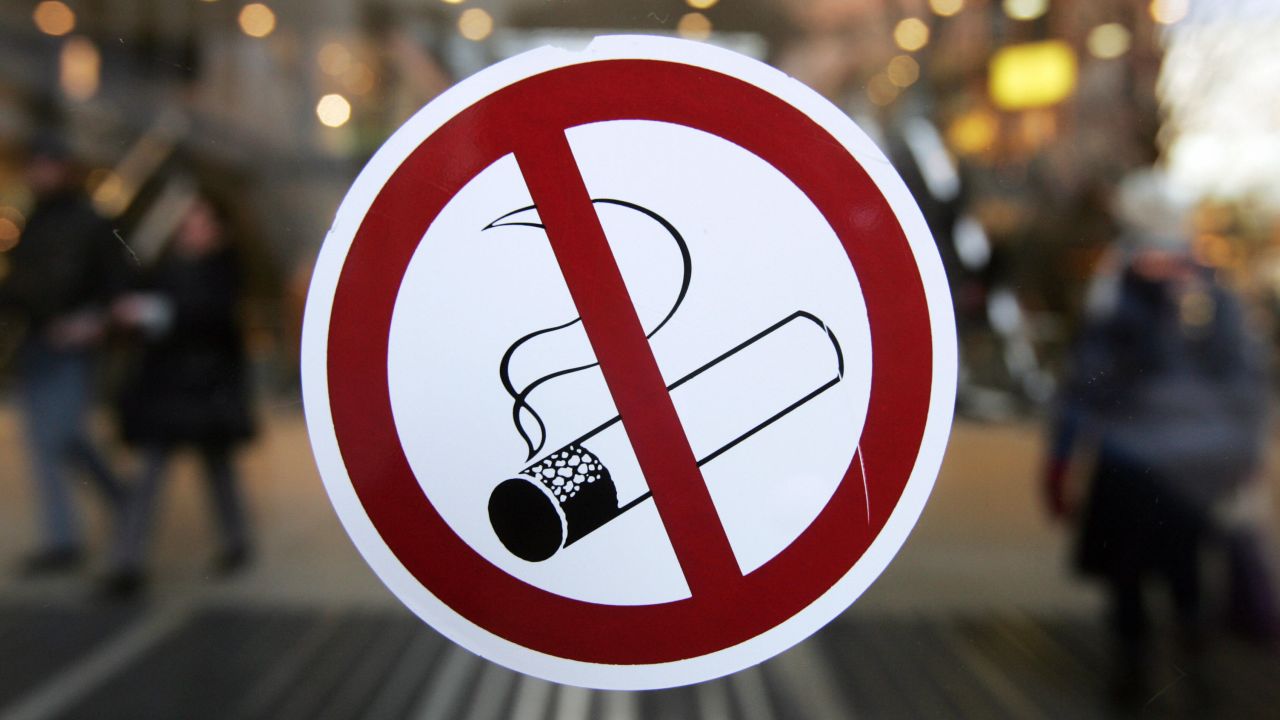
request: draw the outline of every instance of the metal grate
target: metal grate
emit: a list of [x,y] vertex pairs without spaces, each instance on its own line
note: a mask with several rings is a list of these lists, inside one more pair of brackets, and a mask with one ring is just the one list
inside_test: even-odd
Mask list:
[[[127,718],[381,720],[417,719],[622,720],[700,718],[762,720],[845,717],[1107,718],[1108,646],[1097,624],[1074,617],[1029,617],[1015,614],[926,617],[848,618],[834,624],[797,650],[731,677],[693,687],[646,693],[593,692],[551,684],[487,663],[447,641],[407,614],[395,611],[320,611],[297,608],[194,608],[157,639],[46,716],[106,720]],[[147,614],[119,609],[64,609],[0,607],[0,707],[5,709],[40,683],[52,683],[111,636],[148,623]],[[1260,649],[1223,640],[1195,668],[1178,663],[1176,652],[1157,653],[1152,699],[1143,712],[1158,716],[1268,718],[1280,703],[1280,657]]]
[[56,675],[132,621],[138,613],[133,609],[116,607],[78,608],[0,605],[0,708],[4,708],[33,691],[48,678]]

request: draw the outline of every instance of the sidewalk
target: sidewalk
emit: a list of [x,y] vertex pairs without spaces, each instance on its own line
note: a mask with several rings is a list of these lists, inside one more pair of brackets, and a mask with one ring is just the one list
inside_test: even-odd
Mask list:
[[[1048,522],[1038,503],[1036,480],[1040,431],[1031,425],[1000,426],[957,424],[940,477],[920,522],[895,561],[850,612],[896,611],[929,612],[1015,608],[1031,611],[1092,608],[1092,593],[1066,575],[1066,533]],[[246,576],[225,584],[210,584],[205,565],[214,552],[214,538],[198,468],[191,458],[180,458],[163,493],[153,549],[154,595],[158,602],[204,594],[233,601],[302,603],[307,605],[384,607],[398,604],[367,568],[347,538],[330,507],[312,460],[302,417],[295,406],[269,411],[262,436],[242,457],[243,476],[259,539],[259,561]],[[11,568],[34,535],[30,489],[26,479],[14,413],[0,411],[0,567]],[[52,583],[16,584],[10,575],[0,579],[0,597],[74,596],[82,591],[83,579]],[[87,490],[81,497],[101,549],[103,522],[94,512],[95,499]]]
[[[33,534],[28,494],[13,413],[0,410],[0,677],[0,720],[163,717],[204,718],[553,718],[566,720],[667,718],[1016,717],[1107,717],[1106,682],[1110,660],[1096,594],[1066,573],[1067,533],[1045,520],[1035,483],[1040,433],[1035,426],[957,424],[935,492],[911,538],[886,572],[844,616],[798,647],[756,668],[694,687],[654,693],[600,693],[546,683],[491,665],[447,642],[408,613],[367,569],[339,525],[316,474],[297,406],[269,410],[262,438],[241,458],[259,537],[259,561],[248,573],[228,582],[216,582],[205,573],[213,538],[198,470],[189,458],[179,462],[164,495],[155,544],[153,583],[145,603],[119,606],[91,602],[89,574],[53,581],[17,582],[9,571]],[[1160,715],[1215,716],[1214,712],[1187,710],[1201,687],[1211,687],[1221,717],[1264,717],[1280,700],[1280,663],[1276,656],[1234,643],[1222,643],[1202,671],[1187,671],[1172,651],[1158,652],[1150,709]],[[100,541],[102,518],[89,514]]]

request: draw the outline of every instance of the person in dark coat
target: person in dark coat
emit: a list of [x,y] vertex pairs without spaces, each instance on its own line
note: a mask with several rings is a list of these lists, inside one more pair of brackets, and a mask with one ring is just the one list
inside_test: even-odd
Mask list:
[[181,448],[196,449],[202,460],[222,538],[215,568],[226,573],[240,568],[248,561],[250,549],[245,516],[233,462],[233,449],[253,435],[245,351],[238,311],[241,289],[241,271],[227,231],[228,213],[208,197],[198,196],[184,215],[174,237],[153,267],[144,273],[138,290],[115,303],[114,316],[119,324],[136,332],[141,344],[139,358],[120,394],[119,419],[124,440],[141,451],[143,467],[118,535],[106,586],[107,591],[127,595],[143,583],[143,560],[146,538],[165,470],[174,453]]
[[1158,175],[1131,176],[1121,187],[1120,213],[1128,229],[1120,272],[1095,305],[1076,348],[1072,370],[1063,387],[1047,477],[1047,494],[1052,512],[1060,518],[1075,514],[1067,479],[1067,463],[1075,446],[1088,439],[1096,456],[1091,482],[1078,521],[1077,565],[1082,572],[1103,581],[1110,597],[1117,661],[1114,691],[1120,701],[1141,701],[1150,697],[1146,679],[1149,624],[1143,589],[1154,579],[1166,588],[1172,600],[1183,650],[1195,657],[1205,638],[1200,554],[1210,536],[1214,508],[1250,479],[1261,461],[1267,392],[1261,357],[1248,336],[1240,302],[1189,256],[1184,212],[1159,196],[1170,192]]
[[64,473],[71,465],[85,471],[115,509],[123,497],[120,485],[93,445],[85,427],[91,395],[94,359],[107,324],[106,307],[123,286],[126,269],[123,248],[108,225],[94,210],[75,180],[75,166],[65,145],[53,137],[41,137],[33,145],[25,176],[37,202],[16,245],[6,253],[9,271],[0,282],[0,311],[15,322],[3,324],[3,332],[22,333],[14,358],[20,405],[25,426],[29,458],[42,514],[44,540],[23,562],[24,573],[32,575],[71,569],[82,561],[83,539],[71,498],[71,483]]

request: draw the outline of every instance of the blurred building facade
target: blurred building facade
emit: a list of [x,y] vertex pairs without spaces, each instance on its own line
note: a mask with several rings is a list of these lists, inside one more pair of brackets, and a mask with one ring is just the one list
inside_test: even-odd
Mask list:
[[[17,241],[28,199],[16,170],[23,144],[37,129],[59,128],[85,160],[94,201],[136,249],[154,246],[171,225],[174,167],[196,167],[204,181],[227,192],[245,217],[259,287],[255,348],[291,359],[309,266],[344,191],[369,155],[407,117],[453,82],[501,58],[546,42],[574,45],[602,32],[663,33],[720,43],[764,59],[812,86],[846,109],[891,153],[900,144],[921,163],[924,181],[944,178],[947,227],[934,227],[950,260],[971,384],[1017,389],[1035,402],[1046,395],[1043,382],[1012,377],[1052,366],[1074,322],[1085,279],[1113,236],[1104,198],[1124,171],[1170,154],[1180,123],[1201,123],[1186,101],[1215,80],[1162,79],[1164,57],[1178,28],[1198,38],[1180,63],[1193,69],[1206,44],[1204,27],[1257,25],[1252,2],[1190,4],[1187,0],[898,0],[627,0],[616,2],[513,0],[270,0],[258,4],[229,0],[25,0],[0,7],[0,244]],[[1207,208],[1198,253],[1209,262],[1238,270],[1264,266],[1276,237],[1271,212],[1231,196]],[[930,131],[936,138],[933,161],[918,146]],[[933,129],[906,138],[914,118]]]

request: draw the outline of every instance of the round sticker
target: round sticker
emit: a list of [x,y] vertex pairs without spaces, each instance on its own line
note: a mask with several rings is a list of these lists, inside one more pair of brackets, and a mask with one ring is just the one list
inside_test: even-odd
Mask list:
[[454,86],[413,117],[377,152],[345,198],[319,255],[307,303],[302,354],[305,411],[317,463],[339,517],[363,556],[391,591],[424,620],[462,646],[510,668],[558,682],[598,688],[659,688],[707,680],[759,663],[801,641],[848,607],[883,570],[904,541],[926,502],[945,448],[955,395],[956,349],[949,295],[936,249],[915,204],[883,155],[844,114],[800,83],[759,62],[703,44],[651,37],[608,37],[577,53],[544,47],[496,65]]

